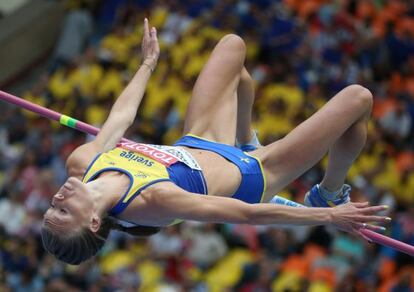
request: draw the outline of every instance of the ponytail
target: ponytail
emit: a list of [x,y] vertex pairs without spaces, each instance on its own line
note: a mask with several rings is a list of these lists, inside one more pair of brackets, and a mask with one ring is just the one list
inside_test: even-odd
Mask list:
[[41,233],[43,244],[46,250],[60,260],[69,264],[77,265],[90,258],[96,254],[103,246],[111,230],[116,230],[127,233],[134,236],[150,236],[160,231],[161,227],[139,226],[127,227],[119,223],[114,219],[108,216],[103,218],[99,230],[95,233],[87,228],[84,228],[79,232],[73,235],[64,234],[60,234],[50,228],[45,222],[42,227]]

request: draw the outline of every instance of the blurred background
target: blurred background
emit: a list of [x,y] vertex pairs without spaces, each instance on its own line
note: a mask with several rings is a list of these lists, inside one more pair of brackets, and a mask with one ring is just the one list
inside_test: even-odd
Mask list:
[[[0,89],[97,126],[102,126],[113,102],[139,67],[143,18],[147,17],[158,30],[161,52],[159,63],[150,81],[136,122],[126,135],[132,140],[151,143],[170,144],[180,137],[185,110],[196,78],[215,44],[225,33],[238,33],[247,43],[246,66],[255,80],[257,93],[254,111],[254,123],[263,144],[279,139],[323,105],[333,94],[352,83],[362,84],[374,93],[374,106],[367,145],[349,173],[348,182],[353,185],[352,200],[391,205],[388,213],[393,219],[385,234],[414,245],[414,2],[410,0],[336,0],[261,0],[153,1],[111,0],[101,1],[1,0],[0,5]],[[114,231],[99,256],[79,266],[64,265],[43,251],[39,234],[43,212],[49,205],[49,200],[66,177],[64,162],[70,152],[92,138],[0,101],[0,291],[323,291],[414,291],[414,261],[411,257],[328,228],[299,228],[206,224],[187,222],[166,228],[148,239],[134,238]],[[304,194],[313,184],[319,182],[326,164],[324,160],[288,187],[281,195],[302,203]]]

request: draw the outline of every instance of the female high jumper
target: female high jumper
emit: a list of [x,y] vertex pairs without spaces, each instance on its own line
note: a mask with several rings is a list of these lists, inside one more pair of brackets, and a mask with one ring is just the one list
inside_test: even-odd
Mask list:
[[[366,126],[372,106],[372,96],[369,90],[359,85],[348,86],[337,94],[322,108],[283,138],[261,148],[251,127],[251,111],[254,99],[253,81],[244,67],[246,49],[243,40],[234,34],[226,35],[219,41],[195,83],[185,120],[183,137],[172,146],[161,146],[119,141],[134,120],[148,81],[157,63],[159,52],[156,28],[150,28],[146,18],[142,46],[143,64],[114,104],[107,119],[95,140],[79,147],[68,157],[66,166],[69,178],[53,197],[50,208],[45,212],[42,237],[45,248],[60,260],[72,264],[78,264],[94,256],[103,245],[111,229],[117,229],[136,235],[149,235],[166,226],[185,220],[222,223],[312,225],[330,225],[349,232],[360,234],[360,227],[377,231],[381,228],[367,223],[386,222],[391,219],[375,213],[385,210],[387,206],[370,206],[366,203],[351,203],[349,198],[350,188],[344,184],[347,171],[365,144],[367,131]],[[310,208],[301,209],[270,203],[273,196],[319,161],[329,150],[329,163],[322,182],[314,186],[306,195],[305,202]],[[123,227],[122,221],[131,223],[136,227]],[[234,146],[237,140],[239,148]],[[241,150],[253,150],[248,153]]]

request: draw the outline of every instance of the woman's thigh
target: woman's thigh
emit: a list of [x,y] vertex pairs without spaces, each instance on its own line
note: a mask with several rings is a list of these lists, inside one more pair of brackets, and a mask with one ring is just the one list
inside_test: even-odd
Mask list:
[[308,119],[299,125],[285,137],[251,153],[261,160],[263,165],[267,181],[267,191],[268,195],[274,194],[278,192],[321,160],[328,150],[345,132],[349,128],[355,123],[361,120],[366,120],[369,116],[372,105],[372,96],[369,90],[359,85],[351,85],[341,91],[336,95],[323,107]]
[[184,134],[190,133],[205,138],[218,142],[227,144],[234,145],[236,132],[237,118],[237,89],[245,56],[245,45],[242,39],[235,35],[227,35],[220,40],[214,49],[208,61],[199,76],[193,89],[192,96],[187,109],[184,128]]

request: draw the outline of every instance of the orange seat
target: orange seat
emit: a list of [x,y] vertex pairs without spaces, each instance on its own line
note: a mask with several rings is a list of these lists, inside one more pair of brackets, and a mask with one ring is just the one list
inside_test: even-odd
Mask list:
[[381,100],[375,99],[374,101],[374,105],[373,109],[372,114],[375,119],[379,119],[384,116],[388,113],[392,111],[396,108],[397,103],[394,97],[388,97],[387,99]]
[[297,274],[301,277],[307,277],[310,265],[305,256],[295,254],[290,256],[282,263],[281,267],[281,271],[286,272],[293,272]]
[[356,16],[359,19],[373,18],[376,12],[376,10],[373,2],[371,1],[357,1]]
[[326,254],[326,253],[325,249],[318,245],[314,244],[307,244],[304,249],[304,256],[309,263],[310,264],[311,264],[317,259],[324,257]]
[[397,170],[401,173],[402,173],[410,169],[414,169],[414,153],[411,151],[403,151],[397,154],[396,163]]
[[387,281],[393,277],[395,273],[396,267],[395,263],[392,259],[385,257],[383,257],[380,262],[380,266],[378,272],[379,278],[380,276],[381,281]]

